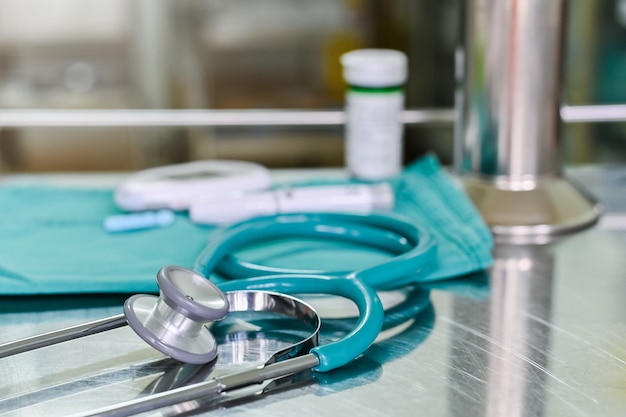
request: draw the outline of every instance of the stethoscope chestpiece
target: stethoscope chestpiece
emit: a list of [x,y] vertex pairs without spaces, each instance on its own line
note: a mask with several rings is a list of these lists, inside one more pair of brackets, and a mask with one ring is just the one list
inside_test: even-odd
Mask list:
[[164,354],[185,363],[200,364],[211,362],[217,355],[217,345],[213,336],[205,325],[209,322],[220,320],[226,316],[229,311],[229,303],[224,293],[205,277],[191,270],[176,266],[165,266],[157,273],[157,281],[160,291],[159,297],[141,294],[130,297],[124,304],[124,313],[130,327],[147,343]]

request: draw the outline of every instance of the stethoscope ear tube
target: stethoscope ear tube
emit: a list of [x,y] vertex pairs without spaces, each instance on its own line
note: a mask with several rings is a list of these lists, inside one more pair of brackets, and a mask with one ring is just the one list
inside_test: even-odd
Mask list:
[[319,364],[313,369],[320,372],[327,372],[345,365],[353,360],[368,348],[375,340],[382,328],[384,317],[384,310],[381,302],[375,291],[358,280],[350,278],[335,278],[322,276],[304,275],[280,275],[255,278],[238,281],[231,281],[220,285],[221,291],[254,290],[273,291],[290,294],[325,294],[341,296],[351,300],[355,303],[359,311],[358,321],[353,330],[341,340],[311,349],[310,353],[318,358]]
[[[374,213],[366,215],[334,213],[302,213],[263,217],[226,228],[215,230],[205,248],[197,258],[193,269],[208,277],[216,270],[221,277],[234,280],[269,275],[294,274],[330,276],[338,277],[351,276],[378,290],[385,290],[403,287],[409,284],[420,282],[437,264],[437,245],[434,236],[426,230],[399,216],[391,214]],[[303,236],[348,241],[370,247],[384,250],[391,254],[392,258],[383,263],[354,271],[300,270],[282,268],[256,264],[239,259],[233,252],[260,241],[278,238]]]
[[437,252],[437,247],[435,239],[431,234],[421,230],[414,226],[412,233],[416,242],[415,247],[409,251],[380,264],[370,267],[355,271],[350,276],[362,281],[366,284],[380,290],[389,290],[404,287],[407,285],[419,282],[420,278],[426,276],[436,266]]

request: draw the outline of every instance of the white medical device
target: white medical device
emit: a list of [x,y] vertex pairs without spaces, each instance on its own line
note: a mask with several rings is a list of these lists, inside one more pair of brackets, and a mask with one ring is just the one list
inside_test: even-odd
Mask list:
[[286,187],[270,191],[272,180],[270,171],[261,165],[243,161],[221,160],[207,160],[159,167],[140,171],[127,177],[115,190],[114,197],[117,206],[124,210],[143,213],[113,216],[104,220],[105,230],[115,232],[166,226],[174,220],[174,214],[168,210],[189,210],[190,219],[195,223],[215,225],[226,225],[260,216],[301,212],[340,212],[367,213],[378,210],[390,210],[394,204],[394,192],[388,183],[372,184],[322,185],[314,186]]
[[236,193],[267,189],[273,184],[269,170],[261,165],[243,161],[219,160],[207,160],[172,165],[144,170],[133,174],[126,178],[115,190],[114,198],[117,205],[122,209],[129,211],[137,211],[163,209],[180,210],[187,210],[192,199],[204,196],[220,197]]
[[217,199],[209,197],[194,199],[190,205],[189,212],[191,220],[196,223],[215,225],[226,225],[260,216],[291,213],[338,212],[367,213],[377,210],[389,210],[393,208],[394,202],[394,192],[388,183],[370,184],[330,185],[295,187],[288,187],[270,191],[253,192],[239,195],[225,196]]

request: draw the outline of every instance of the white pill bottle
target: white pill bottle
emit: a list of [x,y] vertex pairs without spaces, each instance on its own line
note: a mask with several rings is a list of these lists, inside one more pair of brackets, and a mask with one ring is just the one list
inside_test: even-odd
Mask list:
[[403,125],[401,118],[404,105],[404,96],[403,85],[407,78],[407,59],[405,54],[399,51],[386,49],[360,49],[343,54],[340,59],[343,69],[343,76],[348,85],[345,104],[346,115],[345,130],[345,156],[346,166],[351,175],[358,179],[369,181],[377,181],[391,178],[402,171]]

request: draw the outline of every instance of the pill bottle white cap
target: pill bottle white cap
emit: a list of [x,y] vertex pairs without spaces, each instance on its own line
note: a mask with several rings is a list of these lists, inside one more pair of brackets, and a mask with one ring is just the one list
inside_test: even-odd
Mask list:
[[407,80],[407,59],[404,53],[396,50],[384,49],[359,49],[343,54],[340,59],[343,69],[343,76],[347,83],[351,85],[365,87],[381,87],[400,86]]

